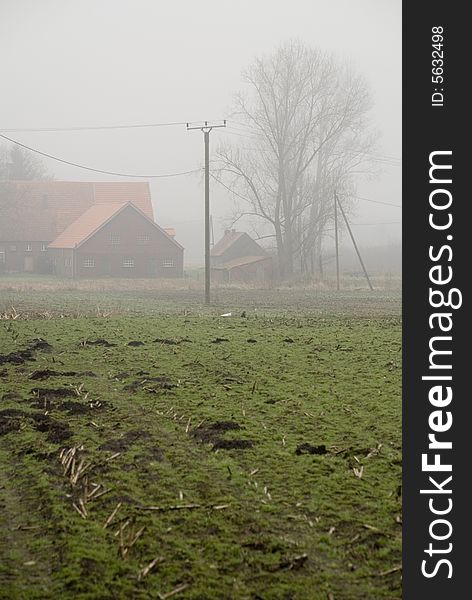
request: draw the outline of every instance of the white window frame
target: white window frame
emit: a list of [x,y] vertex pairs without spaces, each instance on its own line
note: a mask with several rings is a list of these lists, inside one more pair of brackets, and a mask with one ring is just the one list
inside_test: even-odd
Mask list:
[[95,268],[96,264],[95,263],[95,258],[89,257],[83,259],[82,264],[83,268]]
[[120,235],[112,232],[108,234],[108,243],[113,246],[117,246],[120,245],[121,242]]
[[41,250],[42,252],[46,252],[48,248],[47,249],[48,244],[46,243],[42,243],[41,246]]
[[139,245],[145,245],[149,243],[150,241],[150,235],[146,233],[138,233],[136,238],[138,246]]
[[175,267],[175,263],[174,259],[168,258],[162,260],[162,268],[173,268]]
[[123,258],[122,263],[122,268],[135,268],[135,259],[133,258]]
[[6,262],[6,253],[4,249],[0,250],[0,264],[5,264]]
[[32,243],[26,243],[25,246],[25,252],[32,252],[33,248],[32,247]]

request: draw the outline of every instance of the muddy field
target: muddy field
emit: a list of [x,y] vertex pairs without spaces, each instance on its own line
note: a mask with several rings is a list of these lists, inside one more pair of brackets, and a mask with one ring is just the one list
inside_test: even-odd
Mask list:
[[22,290],[17,288],[0,290],[0,464],[0,598],[10,599],[151,599],[375,600],[401,598],[401,330],[399,293],[354,291],[339,294],[310,290],[218,290],[212,308],[202,307],[200,290]]

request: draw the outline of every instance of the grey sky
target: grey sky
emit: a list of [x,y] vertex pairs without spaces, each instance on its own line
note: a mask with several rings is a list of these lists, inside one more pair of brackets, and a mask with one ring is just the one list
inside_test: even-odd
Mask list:
[[[401,0],[301,0],[281,1],[175,0],[171,3],[158,0],[0,0],[0,75],[2,86],[0,97],[0,128],[58,127],[223,119],[231,113],[232,94],[241,88],[241,71],[256,55],[269,53],[281,42],[291,37],[350,59],[370,83],[375,103],[371,122],[380,132],[379,153],[399,158],[401,154]],[[23,143],[79,163],[108,170],[135,173],[169,173],[189,170],[202,165],[203,151],[202,133],[178,127],[129,130],[7,134]],[[198,176],[154,180],[152,190],[157,222],[164,226],[174,226],[191,262],[201,256],[203,189]],[[401,168],[385,164],[375,180],[359,176],[358,195],[376,200],[401,204]],[[355,223],[400,222],[400,209],[359,200]],[[364,244],[400,240],[400,224],[377,225],[358,225],[355,230]],[[230,194],[215,183],[212,188],[212,206],[217,236],[230,212]],[[48,168],[59,179],[82,180],[116,180],[48,161]],[[212,133],[213,148],[225,133],[220,130]],[[245,138],[233,137],[243,144]]]

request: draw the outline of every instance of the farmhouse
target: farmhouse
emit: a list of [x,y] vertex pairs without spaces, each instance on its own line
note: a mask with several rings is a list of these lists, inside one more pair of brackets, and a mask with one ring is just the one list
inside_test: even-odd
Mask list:
[[183,248],[175,239],[175,231],[163,229],[155,223],[148,182],[78,182],[34,181],[28,182],[1,182],[0,187],[0,272],[19,272],[42,273],[51,272],[61,277],[181,277],[183,273]]
[[254,240],[246,232],[240,232],[234,230],[226,230],[224,235],[211,250],[211,261],[212,279],[217,283],[267,283],[271,281],[273,274],[272,257]]

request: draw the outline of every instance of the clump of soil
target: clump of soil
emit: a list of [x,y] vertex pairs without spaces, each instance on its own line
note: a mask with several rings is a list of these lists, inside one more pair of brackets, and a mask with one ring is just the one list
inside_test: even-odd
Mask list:
[[253,447],[254,443],[253,440],[247,440],[235,439],[231,440],[221,439],[217,439],[213,445],[213,450],[222,449],[245,449]]
[[190,344],[191,340],[184,338],[177,339],[173,338],[161,338],[159,337],[153,340],[155,343],[159,343],[167,345],[178,345],[185,342]]
[[217,337],[210,341],[212,342],[209,343],[217,344],[230,341],[226,338]]
[[53,346],[43,339],[41,338],[36,339],[38,340],[34,340],[30,346],[31,351],[43,351],[50,352],[53,350]]
[[38,398],[58,399],[68,397],[76,396],[75,391],[71,388],[68,387],[64,388],[33,388],[31,391],[34,396]]
[[9,363],[12,364],[22,364],[28,361],[32,361],[37,360],[34,358],[34,354],[30,349],[21,350],[17,351],[4,355],[0,355],[0,365]]
[[71,437],[73,433],[68,424],[52,418],[48,415],[42,414],[30,414],[25,411],[17,409],[5,409],[0,412],[0,434],[8,433],[11,431],[19,431],[22,420],[27,419],[32,420],[35,430],[48,433],[47,440],[54,443],[59,443]]
[[48,369],[42,370],[36,370],[31,374],[29,378],[35,380],[44,380],[48,379],[52,377],[67,376],[65,377],[82,376],[95,377],[97,376],[94,372],[90,371],[81,372],[71,371],[56,371]]
[[144,342],[137,340],[139,341],[132,341],[128,342],[127,346],[134,347],[143,346],[144,344]]
[[16,409],[5,409],[0,412],[0,435],[4,435],[13,431],[19,431],[21,423],[21,418],[24,414],[23,411]]
[[66,411],[70,414],[87,414],[96,410],[104,409],[106,404],[100,401],[94,402],[89,401],[85,403],[77,401],[67,401],[61,403],[57,408],[61,411]]
[[137,441],[142,441],[150,439],[151,437],[149,433],[143,430],[133,430],[128,432],[120,438],[108,441],[99,446],[99,450],[107,450],[115,452],[122,452],[126,450]]
[[217,422],[206,424],[193,431],[193,436],[199,441],[203,443],[211,443],[214,450],[221,449],[244,449],[252,447],[254,443],[253,440],[229,439],[225,439],[221,436],[230,431],[234,431],[243,429],[241,425],[234,421],[217,421]]
[[47,440],[53,443],[60,443],[72,437],[73,433],[69,425],[65,423],[52,418],[48,415],[41,414],[37,414],[32,416],[35,422],[35,427],[39,432],[48,432]]
[[72,388],[35,388],[31,391],[35,398],[30,405],[33,408],[50,410],[57,402],[57,401],[63,398],[77,396]]
[[325,455],[328,451],[324,444],[316,446],[312,445],[308,443],[304,443],[296,447],[295,453],[297,455],[307,454],[318,455]]
[[52,346],[44,340],[39,338],[33,341],[27,348],[9,353],[5,355],[0,355],[0,365],[9,363],[12,364],[22,364],[28,361],[35,361],[34,355],[38,351],[52,351]]

